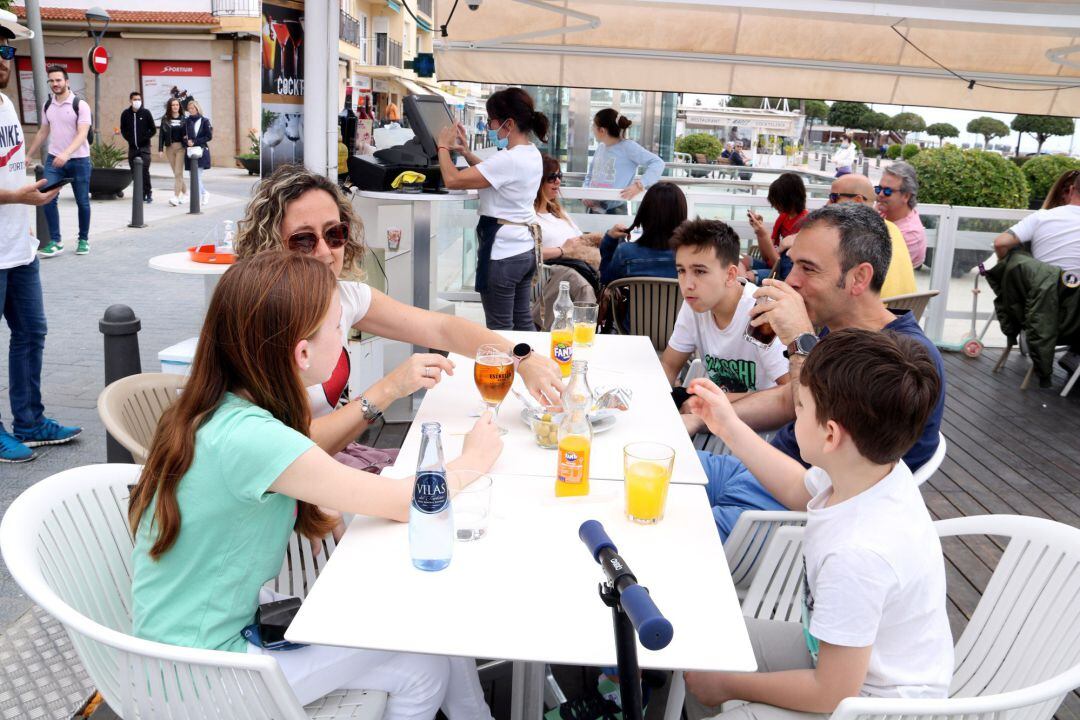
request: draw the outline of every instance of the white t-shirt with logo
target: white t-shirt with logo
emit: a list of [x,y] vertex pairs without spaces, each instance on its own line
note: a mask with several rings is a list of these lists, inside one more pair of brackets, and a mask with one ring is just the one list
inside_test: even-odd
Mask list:
[[562,247],[569,239],[582,236],[582,232],[573,220],[568,216],[564,219],[556,216],[551,213],[538,213],[537,217],[542,233],[543,248],[555,248]]
[[313,418],[325,416],[341,404],[346,403],[351,399],[348,385],[351,368],[351,362],[349,352],[349,330],[366,316],[371,304],[372,294],[371,288],[362,282],[348,281],[338,281],[338,287],[342,313],[339,327],[342,335],[342,352],[329,380],[320,385],[309,386],[307,390]]
[[788,373],[790,364],[783,354],[784,346],[776,339],[767,349],[745,338],[745,331],[755,300],[753,294],[757,287],[747,284],[731,321],[724,329],[719,328],[711,312],[696,313],[685,302],[680,310],[668,344],[678,352],[699,354],[705,366],[709,379],[729,392],[752,392],[776,386],[776,379]]
[[[543,173],[543,164],[540,152],[531,142],[498,152],[474,166],[492,186],[478,190],[479,214],[518,223],[537,223],[534,204]],[[527,226],[509,225],[498,228],[491,256],[492,260],[504,259],[532,250],[533,241]]]
[[844,647],[872,647],[870,661],[861,694],[881,697],[946,698],[954,667],[954,648],[946,608],[945,567],[940,541],[910,470],[901,460],[887,476],[863,493],[830,507],[825,506],[833,492],[831,479],[823,469],[813,466],[805,475],[805,486],[811,495],[803,549],[806,575],[803,605],[803,625],[811,652],[816,657],[817,640]]
[[1022,242],[1031,243],[1032,254],[1037,260],[1057,266],[1068,272],[1080,273],[1080,206],[1070,204],[1051,209],[1034,212],[1018,222],[1009,230]]
[[[0,93],[0,159],[0,190],[15,191],[32,182],[26,173],[25,152],[25,138],[13,103],[6,95]],[[31,208],[25,204],[0,204],[0,270],[27,265],[34,260],[38,242],[31,234]]]

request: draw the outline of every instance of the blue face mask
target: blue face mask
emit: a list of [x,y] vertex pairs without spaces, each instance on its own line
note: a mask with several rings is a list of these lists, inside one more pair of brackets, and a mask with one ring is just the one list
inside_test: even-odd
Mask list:
[[508,137],[504,138],[499,137],[498,129],[489,129],[487,131],[488,140],[498,149],[505,149],[508,147],[509,141]]

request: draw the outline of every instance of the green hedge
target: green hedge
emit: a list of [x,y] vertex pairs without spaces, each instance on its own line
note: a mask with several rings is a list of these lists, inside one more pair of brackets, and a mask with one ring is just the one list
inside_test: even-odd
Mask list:
[[981,207],[1027,208],[1029,200],[1028,184],[1021,169],[998,154],[977,150],[961,150],[952,145],[941,148],[923,150],[910,161],[917,173],[920,187],[918,200],[926,203]]
[[911,143],[909,143],[902,146],[902,156],[903,160],[908,161],[919,153],[920,149],[918,145]]
[[886,158],[894,160],[900,159],[903,151],[903,146],[899,144],[892,144],[888,146],[886,153]]
[[719,139],[712,135],[704,133],[696,133],[680,137],[676,141],[675,148],[676,152],[688,153],[692,155],[704,154],[707,160],[715,160],[723,150],[723,145]]
[[1034,156],[1022,166],[1022,171],[1029,185],[1031,201],[1041,203],[1058,177],[1069,170],[1080,169],[1080,161],[1066,156]]

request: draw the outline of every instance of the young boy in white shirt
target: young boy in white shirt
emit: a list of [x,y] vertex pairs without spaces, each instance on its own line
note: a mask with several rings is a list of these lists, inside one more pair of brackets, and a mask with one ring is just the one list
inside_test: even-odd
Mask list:
[[805,572],[802,623],[748,620],[747,624],[760,671],[756,673],[686,673],[687,689],[710,707],[736,698],[750,703],[721,714],[723,720],[791,720],[834,711],[842,699],[854,696],[946,698],[953,671],[953,643],[947,616],[944,562],[939,539],[912,475],[901,459],[918,437],[937,400],[940,380],[925,347],[897,333],[849,329],[828,334],[805,359],[796,390],[796,433],[804,460],[813,466],[808,470],[764,441],[737,419],[724,393],[704,378],[692,381],[690,406],[711,427],[758,446],[758,478],[786,507],[807,507],[808,517],[803,546]]
[[[683,409],[687,392],[678,386],[678,374],[693,355],[700,356],[710,380],[734,398],[746,393],[769,388],[788,381],[788,361],[783,354],[784,346],[777,340],[766,346],[746,337],[745,332],[755,300],[753,296],[756,286],[742,284],[739,263],[740,241],[734,230],[721,221],[697,219],[683,222],[671,237],[671,247],[675,252],[677,274],[684,301],[661,362],[669,381],[674,386],[673,399]],[[704,429],[704,423],[684,411],[684,420],[691,435]]]

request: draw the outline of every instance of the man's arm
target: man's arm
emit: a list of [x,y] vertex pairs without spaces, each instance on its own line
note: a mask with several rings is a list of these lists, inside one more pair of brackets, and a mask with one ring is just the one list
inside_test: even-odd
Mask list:
[[669,344],[664,351],[661,358],[661,364],[671,387],[677,387],[679,383],[678,378],[679,373],[693,354],[690,352],[682,352],[675,349]]
[[20,204],[34,206],[40,206],[52,201],[57,195],[60,189],[58,188],[45,193],[40,192],[40,188],[46,186],[47,180],[44,179],[24,186],[16,190],[0,190],[0,204]]
[[50,124],[44,123],[39,128],[26,152],[26,158],[30,161],[32,157],[36,157],[41,146],[45,142],[49,136],[50,128]]
[[733,407],[739,419],[757,432],[762,432],[774,430],[794,420],[795,416],[794,393],[803,358],[797,355],[791,358],[787,378],[784,384],[777,380],[778,386],[745,395],[733,402]]
[[1011,229],[1002,233],[995,238],[993,244],[994,250],[998,258],[1002,259],[1013,249],[1021,244],[1020,240]]
[[72,142],[60,155],[56,156],[56,161],[62,158],[65,163],[70,158],[71,154],[81,147],[86,141],[90,127],[89,123],[85,124],[79,124],[74,138]]
[[126,110],[122,112],[120,119],[120,128],[123,139],[128,142],[129,145],[133,144],[133,138],[131,132],[125,123],[125,118],[130,111],[133,115],[132,120],[132,128],[134,128],[136,122],[140,121],[140,116],[129,110]]

